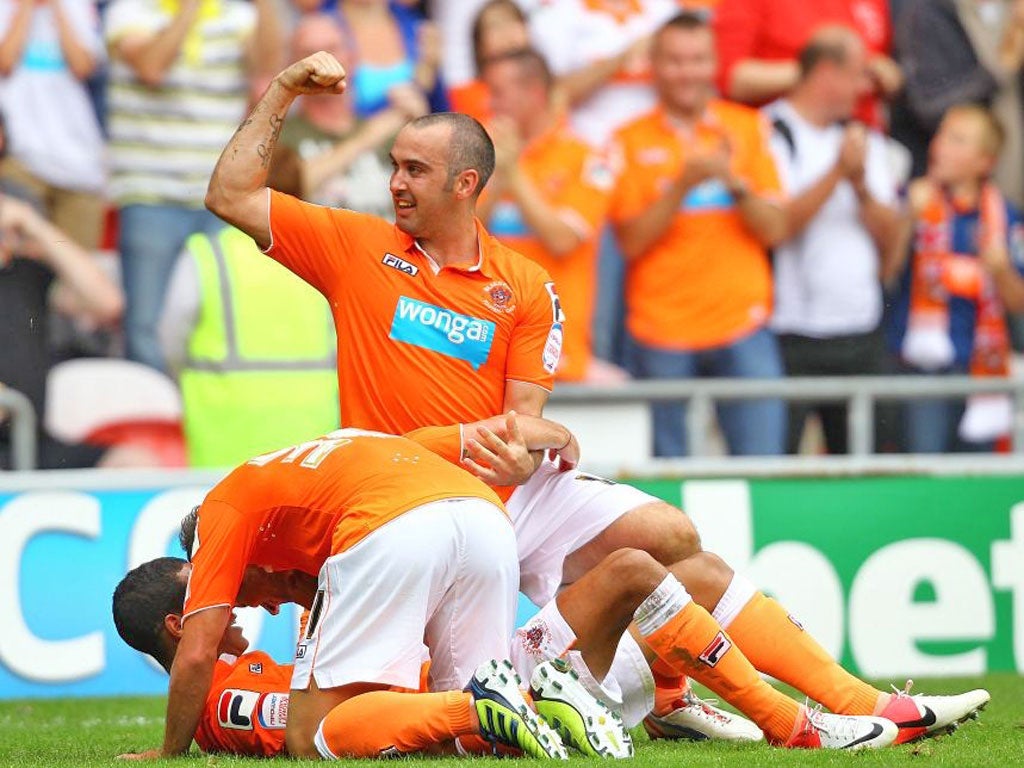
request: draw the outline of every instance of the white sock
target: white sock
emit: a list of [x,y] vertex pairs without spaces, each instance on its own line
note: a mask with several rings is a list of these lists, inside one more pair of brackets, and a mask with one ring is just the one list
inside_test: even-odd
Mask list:
[[731,624],[742,610],[754,597],[758,591],[754,584],[747,578],[735,572],[733,578],[719,602],[711,613],[714,618],[723,629],[727,630]]
[[641,604],[634,613],[634,620],[640,633],[645,637],[654,633],[680,612],[693,599],[681,584],[670,572],[659,585]]

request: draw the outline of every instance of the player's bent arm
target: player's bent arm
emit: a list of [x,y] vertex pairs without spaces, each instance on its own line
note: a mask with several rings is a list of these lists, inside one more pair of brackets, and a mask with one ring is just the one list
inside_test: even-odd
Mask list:
[[263,250],[271,245],[269,197],[267,182],[270,161],[290,105],[298,95],[317,93],[342,93],[345,87],[345,71],[332,55],[320,51],[291,65],[275,77],[249,116],[240,126],[223,152],[212,174],[205,201],[208,209],[251,236]]
[[504,412],[515,411],[518,415],[541,416],[550,394],[548,390],[534,383],[512,380],[506,380],[505,393],[503,408]]
[[164,741],[161,756],[168,757],[183,754],[188,751],[201,718],[211,684],[219,643],[230,621],[231,611],[230,606],[218,606],[195,613],[186,618],[171,670]]

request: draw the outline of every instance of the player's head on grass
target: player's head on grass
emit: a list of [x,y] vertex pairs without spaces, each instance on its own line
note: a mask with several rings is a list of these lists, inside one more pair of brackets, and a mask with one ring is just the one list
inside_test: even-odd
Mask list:
[[114,591],[112,606],[114,622],[120,636],[130,647],[151,656],[168,671],[173,660],[176,641],[167,625],[175,622],[180,627],[190,565],[182,558],[162,557],[143,564],[132,570],[123,578]]
[[[115,626],[121,638],[131,647],[154,658],[168,672],[174,659],[184,623],[183,611],[191,565],[183,559],[174,557],[161,557],[143,564],[129,572],[118,585],[113,596],[112,607]],[[225,630],[218,652],[237,655],[246,651],[248,644],[232,613],[232,620]]]

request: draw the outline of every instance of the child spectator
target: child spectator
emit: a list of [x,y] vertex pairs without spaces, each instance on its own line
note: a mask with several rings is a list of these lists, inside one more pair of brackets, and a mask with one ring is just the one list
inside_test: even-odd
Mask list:
[[[909,191],[913,235],[909,287],[903,298],[900,315],[903,359],[912,372],[949,375],[1008,376],[1010,348],[1005,312],[1024,312],[1024,225],[1019,212],[1008,203],[991,178],[1003,142],[1002,129],[990,112],[978,106],[962,105],[948,110],[932,143],[927,176],[913,181]],[[992,450],[995,439],[1009,432],[1012,418],[1008,399],[988,396],[953,400],[921,400],[907,405],[908,449],[915,453]]]

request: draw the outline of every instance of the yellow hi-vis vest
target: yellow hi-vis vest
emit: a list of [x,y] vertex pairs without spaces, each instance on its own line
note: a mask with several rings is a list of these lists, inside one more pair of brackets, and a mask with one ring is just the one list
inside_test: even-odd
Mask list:
[[196,266],[201,289],[199,320],[189,340],[187,360],[180,376],[189,464],[202,467],[230,467],[266,452],[319,436],[339,427],[335,334],[327,302],[318,292],[272,259],[260,253],[252,238],[229,226],[212,238],[200,233],[190,237],[185,245]]

